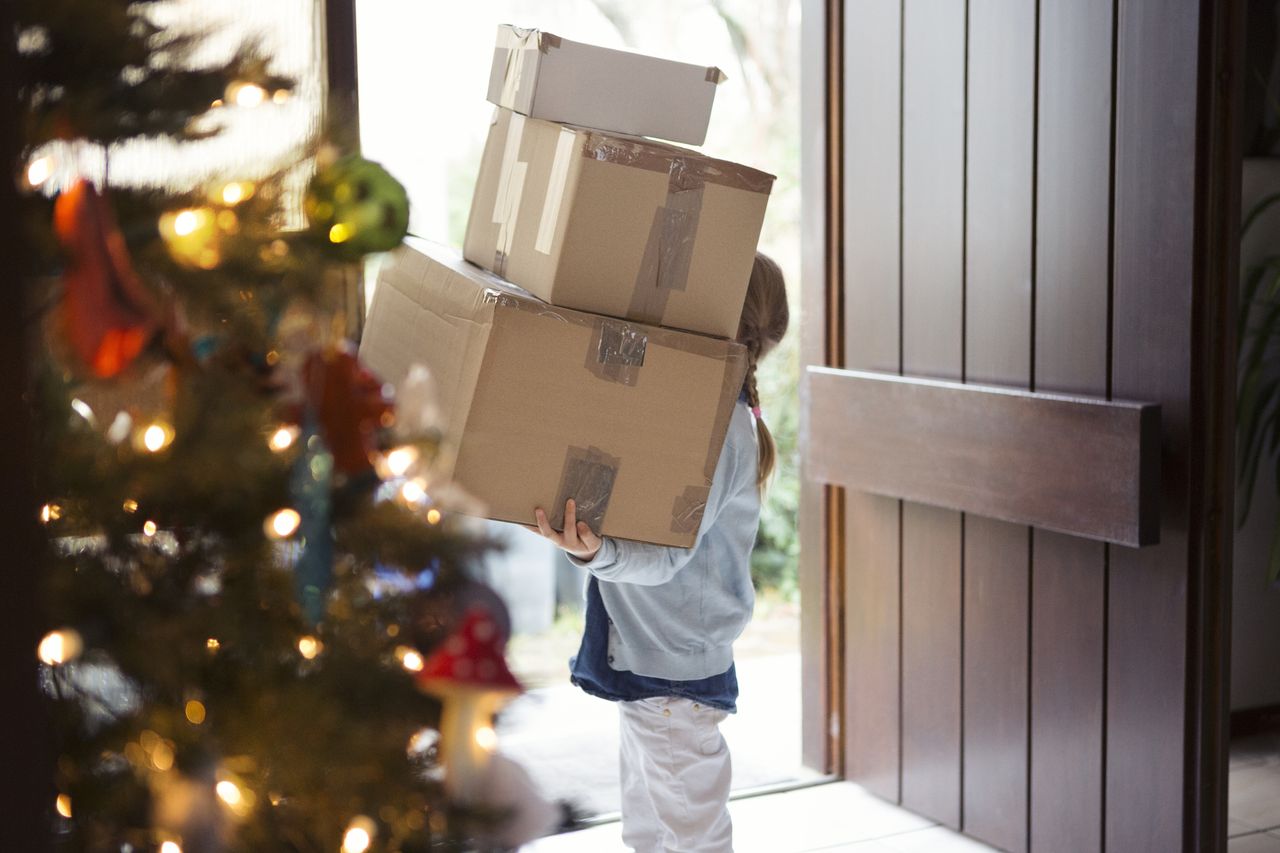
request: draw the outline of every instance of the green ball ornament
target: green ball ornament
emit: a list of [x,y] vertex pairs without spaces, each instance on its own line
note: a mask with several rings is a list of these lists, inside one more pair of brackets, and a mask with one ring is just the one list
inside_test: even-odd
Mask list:
[[377,163],[352,154],[318,170],[309,185],[304,204],[304,209],[312,230],[342,257],[352,259],[374,252],[388,251],[398,246],[407,233],[409,213],[408,197],[403,185]]

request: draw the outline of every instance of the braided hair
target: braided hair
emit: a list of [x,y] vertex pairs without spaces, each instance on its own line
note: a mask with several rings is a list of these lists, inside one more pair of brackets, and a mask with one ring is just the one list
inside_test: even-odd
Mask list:
[[758,362],[785,336],[789,322],[789,312],[783,275],[775,261],[761,253],[757,253],[750,278],[737,338],[747,349],[748,365],[742,390],[755,417],[757,425],[758,465],[757,485],[763,491],[774,469],[776,460],[776,444],[762,417],[756,375]]

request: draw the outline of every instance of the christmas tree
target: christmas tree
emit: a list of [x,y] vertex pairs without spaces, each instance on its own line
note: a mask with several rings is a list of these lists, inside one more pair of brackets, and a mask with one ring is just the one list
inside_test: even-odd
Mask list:
[[[141,138],[189,143],[218,132],[218,109],[266,109],[289,98],[291,87],[250,44],[222,64],[194,63],[200,37],[157,25],[156,3],[136,0],[19,0],[16,19],[23,237],[33,262],[25,278],[39,354],[29,386],[45,547],[40,567],[45,628],[38,650],[56,757],[47,815],[53,847],[66,850],[261,851],[496,849],[516,843],[523,793],[494,801],[489,719],[503,697],[518,689],[500,657],[507,628],[496,596],[467,578],[467,567],[489,547],[455,512],[466,499],[432,476],[438,448],[427,375],[392,401],[356,358],[347,338],[355,324],[350,293],[364,256],[397,246],[407,226],[407,197],[393,177],[330,138],[316,140],[264,173],[160,190],[112,186],[109,151]],[[88,177],[57,158],[66,149],[101,157],[105,168]],[[489,678],[477,679],[467,655],[475,655]],[[299,170],[314,172],[299,192]]]

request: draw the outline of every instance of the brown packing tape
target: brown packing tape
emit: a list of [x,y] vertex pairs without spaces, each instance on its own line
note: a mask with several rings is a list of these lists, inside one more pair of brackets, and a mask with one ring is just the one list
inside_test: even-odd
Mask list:
[[775,179],[773,175],[739,164],[704,156],[692,150],[636,137],[608,134],[599,131],[582,129],[583,139],[582,155],[589,159],[666,173],[687,186],[714,184],[751,192],[769,193]]
[[676,169],[677,161],[673,161],[666,203],[656,210],[633,289],[627,316],[648,323],[661,324],[670,292],[686,290],[703,197],[703,186],[687,173]]
[[594,331],[585,362],[586,369],[598,378],[633,388],[638,382],[640,369],[643,365],[648,344],[648,336],[642,328],[624,321],[597,316]]
[[707,68],[705,77],[706,81],[718,85],[722,83],[727,79],[727,75],[717,67],[712,66]]
[[[719,405],[708,445],[708,451],[704,466],[705,483],[689,486],[673,501],[671,532],[685,534],[699,530],[721,451],[746,373],[746,349],[734,343],[730,357],[724,359],[724,371]],[[716,436],[721,436],[722,443],[716,443]]]
[[570,445],[567,450],[556,501],[548,523],[554,528],[563,530],[565,502],[570,498],[574,500],[577,519],[586,522],[595,533],[601,530],[621,460],[594,446],[584,448]]

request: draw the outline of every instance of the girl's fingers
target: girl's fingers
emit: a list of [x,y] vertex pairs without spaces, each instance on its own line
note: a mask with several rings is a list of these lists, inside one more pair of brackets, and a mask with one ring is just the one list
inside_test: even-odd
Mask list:
[[599,537],[595,535],[586,522],[578,522],[577,526],[577,530],[579,538],[587,550],[591,550],[598,549],[602,543]]
[[535,510],[535,516],[537,524],[537,532],[544,537],[559,544],[559,538],[550,526],[545,513],[540,507]]
[[574,500],[570,498],[566,500],[564,519],[564,524],[563,528],[566,538],[572,537],[576,540],[576,530],[577,526],[576,507]]

